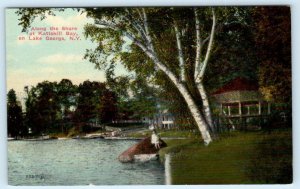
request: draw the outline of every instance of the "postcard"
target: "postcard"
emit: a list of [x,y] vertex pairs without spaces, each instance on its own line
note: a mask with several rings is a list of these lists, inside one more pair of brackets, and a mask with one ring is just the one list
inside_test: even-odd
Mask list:
[[291,12],[290,6],[201,6],[195,7],[110,7],[6,8],[6,40],[8,180],[8,185],[25,186],[122,185],[183,185],[224,184],[289,184],[293,183],[292,138]]

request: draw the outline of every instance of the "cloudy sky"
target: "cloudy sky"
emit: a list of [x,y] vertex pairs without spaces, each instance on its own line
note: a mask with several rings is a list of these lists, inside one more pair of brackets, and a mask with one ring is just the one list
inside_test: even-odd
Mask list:
[[[6,56],[7,78],[7,91],[13,88],[17,93],[18,97],[24,96],[24,86],[32,86],[45,80],[52,81],[59,81],[64,78],[70,79],[75,85],[86,80],[95,81],[105,81],[104,71],[95,70],[93,64],[83,59],[83,56],[86,50],[96,46],[89,41],[85,39],[82,33],[85,24],[92,21],[87,19],[84,15],[70,9],[64,12],[57,13],[56,16],[50,16],[42,21],[36,19],[32,25],[32,27],[47,27],[54,26],[58,27],[65,26],[76,27],[79,29],[80,41],[67,41],[63,42],[57,41],[48,41],[44,40],[40,41],[25,40],[21,41],[17,39],[20,36],[28,35],[21,32],[21,28],[18,24],[18,18],[15,13],[16,9],[6,9]],[[119,66],[116,70],[116,75],[120,75],[128,73],[123,67]]]

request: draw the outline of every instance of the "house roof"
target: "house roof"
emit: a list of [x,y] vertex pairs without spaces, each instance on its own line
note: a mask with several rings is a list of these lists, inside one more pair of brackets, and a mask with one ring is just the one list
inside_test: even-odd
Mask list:
[[256,82],[249,80],[245,78],[239,77],[238,77],[233,80],[232,80],[215,91],[212,95],[215,95],[224,93],[232,91],[258,91],[258,84]]

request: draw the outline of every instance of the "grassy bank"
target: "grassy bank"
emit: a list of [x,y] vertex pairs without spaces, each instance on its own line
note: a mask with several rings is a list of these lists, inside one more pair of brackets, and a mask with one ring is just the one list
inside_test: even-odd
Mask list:
[[252,132],[242,133],[238,132],[232,133],[228,136],[221,136],[219,140],[212,143],[206,148],[199,140],[192,139],[184,140],[167,140],[168,147],[160,150],[160,156],[163,160],[165,154],[168,153],[171,155],[171,168],[172,184],[241,184],[270,183],[292,183],[292,151],[291,130],[277,130],[270,133],[260,132]]
[[[199,138],[199,134],[197,133],[193,133],[189,131],[171,130],[157,130],[159,136],[165,138],[163,137],[176,138]],[[152,132],[153,131],[147,130],[143,131],[140,131],[129,133],[125,136],[131,137],[135,137],[140,138],[148,136],[151,136]]]

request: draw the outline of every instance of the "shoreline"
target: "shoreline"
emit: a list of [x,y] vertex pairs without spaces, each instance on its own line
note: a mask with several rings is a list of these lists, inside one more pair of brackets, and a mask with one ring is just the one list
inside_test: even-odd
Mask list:
[[[141,140],[147,137],[127,137],[119,136],[121,137],[106,136],[98,135],[100,136],[96,136],[78,137],[65,137],[41,138],[25,138],[17,139],[7,138],[7,141],[40,141],[57,140],[67,140],[71,139],[78,140],[90,140],[95,139],[112,140]],[[183,137],[161,137],[162,140],[184,140],[189,138]]]
[[86,138],[75,138],[70,137],[66,138],[56,138],[42,139],[38,138],[22,139],[7,139],[7,141],[41,141],[58,140],[92,140],[96,139],[109,140],[141,140],[144,138],[128,137],[102,137]]

